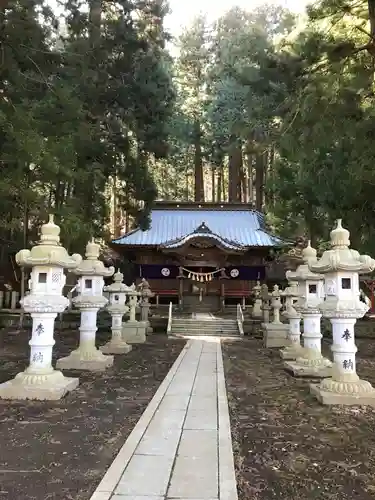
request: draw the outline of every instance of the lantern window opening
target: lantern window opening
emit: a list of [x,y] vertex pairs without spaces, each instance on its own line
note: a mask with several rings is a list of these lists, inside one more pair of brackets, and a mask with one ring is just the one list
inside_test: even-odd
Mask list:
[[93,284],[92,279],[86,279],[85,282],[85,288],[90,289],[94,288],[93,287]]
[[42,284],[46,284],[47,282],[47,273],[39,273],[38,280],[39,283]]
[[350,290],[352,286],[351,285],[351,278],[342,278],[341,281],[341,288],[344,290]]
[[308,293],[311,294],[316,294],[317,292],[317,285],[315,284],[309,284],[308,287]]

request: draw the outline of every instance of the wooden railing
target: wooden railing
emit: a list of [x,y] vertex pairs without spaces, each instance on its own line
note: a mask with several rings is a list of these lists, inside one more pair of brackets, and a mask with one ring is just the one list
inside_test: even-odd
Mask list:
[[172,329],[172,318],[173,306],[172,302],[170,302],[169,307],[168,319],[167,332],[168,336],[171,333]]
[[244,331],[243,327],[244,319],[243,311],[241,305],[242,304],[237,304],[237,321],[239,332],[241,336],[244,336]]

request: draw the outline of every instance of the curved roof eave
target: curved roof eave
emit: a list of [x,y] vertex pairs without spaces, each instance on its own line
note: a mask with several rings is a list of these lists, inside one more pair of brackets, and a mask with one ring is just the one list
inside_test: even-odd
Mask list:
[[246,251],[247,247],[235,242],[231,242],[227,241],[223,238],[211,232],[209,233],[205,233],[195,232],[188,234],[181,238],[171,241],[165,243],[159,246],[159,248],[164,249],[170,249],[177,248],[181,247],[190,241],[203,238],[213,240],[223,247],[229,250],[242,251]]

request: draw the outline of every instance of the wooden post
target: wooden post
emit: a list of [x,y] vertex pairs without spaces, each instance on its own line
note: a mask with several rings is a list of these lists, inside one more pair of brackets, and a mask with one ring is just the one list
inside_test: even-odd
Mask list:
[[179,307],[182,312],[183,306],[183,278],[179,278]]
[[225,287],[224,280],[221,280],[220,287],[220,296],[221,302],[220,307],[221,305],[221,311],[224,312],[225,308]]

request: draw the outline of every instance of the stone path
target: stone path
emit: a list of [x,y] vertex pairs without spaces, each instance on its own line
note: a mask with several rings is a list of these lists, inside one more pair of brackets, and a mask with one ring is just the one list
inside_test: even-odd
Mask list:
[[93,500],[237,500],[229,417],[221,350],[220,339],[210,338],[206,340],[189,340],[152,400],[91,498]]

